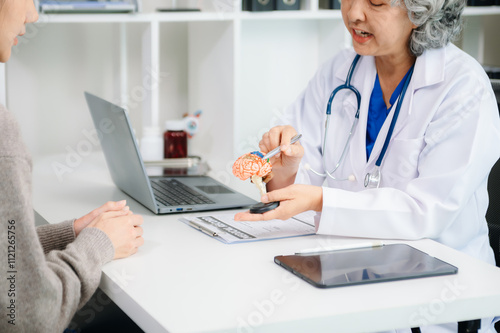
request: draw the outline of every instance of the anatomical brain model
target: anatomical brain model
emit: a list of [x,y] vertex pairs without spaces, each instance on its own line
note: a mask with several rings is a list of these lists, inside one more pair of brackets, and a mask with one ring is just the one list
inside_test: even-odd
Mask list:
[[259,151],[255,151],[250,153],[245,154],[237,159],[233,165],[232,171],[234,175],[243,180],[250,178],[253,183],[257,186],[263,196],[266,192],[266,183],[272,179],[272,165],[267,158],[266,160],[262,159],[265,155]]

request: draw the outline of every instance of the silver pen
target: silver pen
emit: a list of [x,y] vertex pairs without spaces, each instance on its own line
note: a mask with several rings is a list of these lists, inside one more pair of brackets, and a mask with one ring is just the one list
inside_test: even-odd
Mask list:
[[198,223],[194,221],[190,220],[189,223],[189,225],[199,230],[208,235],[213,237],[217,237],[218,236],[217,232],[215,232]]
[[384,246],[384,243],[381,241],[370,241],[368,242],[356,243],[341,245],[325,247],[314,248],[306,249],[295,252],[296,255],[303,255],[320,254],[324,252],[338,251],[349,250],[353,250],[367,248],[374,248]]
[[[281,145],[268,152],[263,158],[261,158],[265,160],[270,158],[277,154],[281,151]],[[290,145],[295,143],[297,141],[302,137],[302,134],[298,134],[291,138]]]

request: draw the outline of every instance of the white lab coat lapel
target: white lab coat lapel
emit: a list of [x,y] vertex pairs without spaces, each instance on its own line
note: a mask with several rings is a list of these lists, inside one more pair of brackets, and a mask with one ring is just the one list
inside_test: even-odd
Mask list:
[[[418,101],[414,101],[414,97],[415,93],[418,89],[432,85],[444,81],[445,49],[440,49],[438,50],[430,50],[423,53],[416,61],[413,75],[404,98],[396,125],[392,136],[397,137],[398,133],[405,127],[412,113],[414,106],[419,104]],[[427,110],[416,110],[416,112],[424,112]],[[390,111],[393,114],[395,110],[395,106],[393,106],[393,110]],[[388,123],[385,133],[388,131],[389,124]],[[392,114],[389,118],[392,120]]]
[[[414,100],[414,94],[418,89],[440,82],[444,79],[444,72],[445,50],[432,50],[426,52],[417,58],[415,65],[414,72],[403,100],[397,121],[391,137],[391,141],[398,136],[410,118],[412,109],[415,105]],[[396,101],[393,106],[379,133],[366,166],[365,173],[373,169],[385,142],[388,132],[398,101]],[[363,130],[366,134],[366,121],[364,124]],[[390,149],[389,147],[385,157],[389,154]],[[368,105],[365,113],[368,114]],[[369,96],[371,96],[371,90]]]

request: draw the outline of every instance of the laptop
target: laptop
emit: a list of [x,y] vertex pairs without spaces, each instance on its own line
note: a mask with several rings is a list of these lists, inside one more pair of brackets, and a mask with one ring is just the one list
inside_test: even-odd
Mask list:
[[148,176],[140,153],[127,111],[122,108],[85,91],[85,97],[101,143],[102,148],[112,179],[117,187],[156,214],[162,214],[226,209],[247,207],[253,205],[256,201],[242,194],[237,192],[208,176]]
[[79,1],[69,0],[63,1],[55,0],[40,0],[39,9],[41,13],[128,13],[138,11],[138,5],[135,3],[127,1]]

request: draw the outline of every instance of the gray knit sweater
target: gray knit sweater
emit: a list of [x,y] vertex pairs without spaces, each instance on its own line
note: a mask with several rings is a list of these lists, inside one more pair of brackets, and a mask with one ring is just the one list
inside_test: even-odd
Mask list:
[[98,228],[85,228],[76,239],[72,221],[35,228],[32,202],[31,179],[31,159],[20,137],[20,130],[14,118],[4,107],[0,105],[0,303],[0,332],[63,332],[74,314],[91,296],[99,284],[102,265],[110,261],[114,255],[114,248],[109,238]]

